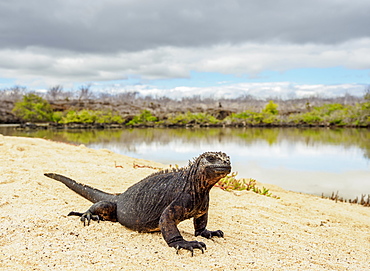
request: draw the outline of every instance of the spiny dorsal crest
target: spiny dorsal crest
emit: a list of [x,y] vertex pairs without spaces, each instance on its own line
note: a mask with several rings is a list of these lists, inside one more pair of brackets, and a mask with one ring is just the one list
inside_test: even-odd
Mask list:
[[154,173],[148,176],[147,178],[153,176],[169,173],[176,172],[184,172],[189,169],[193,166],[200,167],[204,166],[206,165],[201,165],[200,163],[204,157],[213,156],[214,158],[224,162],[230,163],[230,158],[225,153],[219,152],[206,152],[193,159],[193,161],[189,161],[189,165],[181,168],[175,168],[165,169]]
[[206,157],[208,158],[207,161],[209,158],[213,158],[214,161],[227,162],[225,163],[230,164],[230,160],[229,156],[224,153],[220,152],[206,152],[193,159],[193,161],[189,161],[189,163],[188,167],[191,167],[192,165],[203,166],[207,164],[199,164],[204,160],[202,159]]

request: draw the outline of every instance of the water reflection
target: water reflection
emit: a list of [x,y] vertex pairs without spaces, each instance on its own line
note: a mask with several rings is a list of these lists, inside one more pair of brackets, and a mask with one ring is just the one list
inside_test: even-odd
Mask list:
[[328,193],[339,190],[341,196],[354,198],[362,193],[370,193],[370,131],[363,129],[298,129],[294,128],[274,129],[259,128],[247,129],[218,128],[202,129],[151,129],[56,131],[46,130],[26,133],[10,129],[6,131],[2,128],[0,133],[13,135],[38,137],[81,144],[97,149],[109,149],[115,152],[134,157],[157,161],[168,164],[186,165],[188,160],[205,151],[223,151],[230,155],[233,165],[233,171],[237,171],[239,177],[252,177],[261,182],[276,184],[286,189],[301,192],[317,194]]

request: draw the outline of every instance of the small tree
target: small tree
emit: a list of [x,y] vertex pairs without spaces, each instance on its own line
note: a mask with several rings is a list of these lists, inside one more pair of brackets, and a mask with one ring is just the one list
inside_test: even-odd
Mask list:
[[81,86],[80,87],[78,93],[78,99],[79,101],[83,100],[87,100],[92,98],[93,96],[93,94],[91,90],[90,91],[91,85],[92,84],[87,84],[89,85]]
[[50,104],[45,100],[41,97],[35,94],[26,94],[21,101],[16,102],[12,112],[18,117],[25,121],[35,122],[39,122],[50,121],[52,120],[53,113]]
[[264,113],[275,115],[279,114],[278,113],[278,104],[274,103],[273,101],[269,101],[269,102],[262,111]]
[[63,91],[63,87],[60,85],[55,85],[57,86],[50,87],[47,92],[47,97],[48,95],[49,100],[56,100],[62,95]]

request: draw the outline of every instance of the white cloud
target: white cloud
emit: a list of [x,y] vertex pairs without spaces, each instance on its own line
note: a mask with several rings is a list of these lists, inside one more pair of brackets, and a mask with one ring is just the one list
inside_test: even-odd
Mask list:
[[302,98],[315,96],[324,97],[336,97],[345,95],[347,93],[357,96],[363,95],[364,85],[352,84],[328,85],[304,85],[287,82],[270,82],[268,83],[244,83],[232,84],[224,86],[196,87],[176,87],[168,89],[162,89],[148,85],[139,85],[124,87],[116,87],[115,91],[136,91],[143,96],[165,96],[174,99],[179,99],[198,95],[204,98],[210,97],[215,98],[237,98],[244,95],[251,95],[260,98],[280,98],[284,99],[295,98]]
[[85,54],[66,51],[50,50],[34,47],[30,47],[24,50],[0,50],[0,71],[3,78],[17,78],[19,84],[36,85],[43,81],[45,85],[64,84],[74,82],[85,82],[113,80],[121,80],[130,75],[140,75],[142,79],[162,79],[188,77],[191,71],[256,76],[263,71],[275,71],[282,72],[293,69],[314,67],[318,68],[335,67],[340,66],[353,69],[370,69],[370,38],[350,41],[342,44],[334,45],[328,45],[308,44],[304,45],[292,44],[266,44],[246,43],[237,45],[225,44],[215,46],[196,48],[162,47],[154,49],[134,52],[121,52],[108,55],[104,54]]

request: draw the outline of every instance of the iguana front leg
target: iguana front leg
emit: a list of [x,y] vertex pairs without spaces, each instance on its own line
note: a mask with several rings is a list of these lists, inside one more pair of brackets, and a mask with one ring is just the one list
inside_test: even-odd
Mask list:
[[107,201],[101,201],[92,205],[85,213],[75,212],[71,212],[67,215],[69,216],[76,215],[74,216],[79,216],[82,218],[80,219],[84,224],[85,227],[85,223],[86,219],[88,221],[87,225],[89,226],[91,220],[97,221],[99,222],[100,220],[105,221],[109,221],[116,222],[117,220],[116,203],[111,202]]
[[195,231],[195,236],[199,236],[199,235],[208,239],[210,239],[214,236],[219,237],[224,237],[224,235],[223,231],[219,230],[214,231],[210,231],[206,229],[207,224],[208,220],[208,212],[197,218],[194,218],[194,222],[193,220]]
[[179,231],[176,225],[187,218],[186,215],[189,210],[183,206],[183,203],[174,202],[167,207],[161,215],[159,223],[159,227],[164,238],[168,245],[175,248],[177,252],[181,249],[189,250],[193,256],[194,249],[200,249],[204,254],[204,249],[206,249],[206,245],[202,242],[194,241],[188,241],[184,240]]

